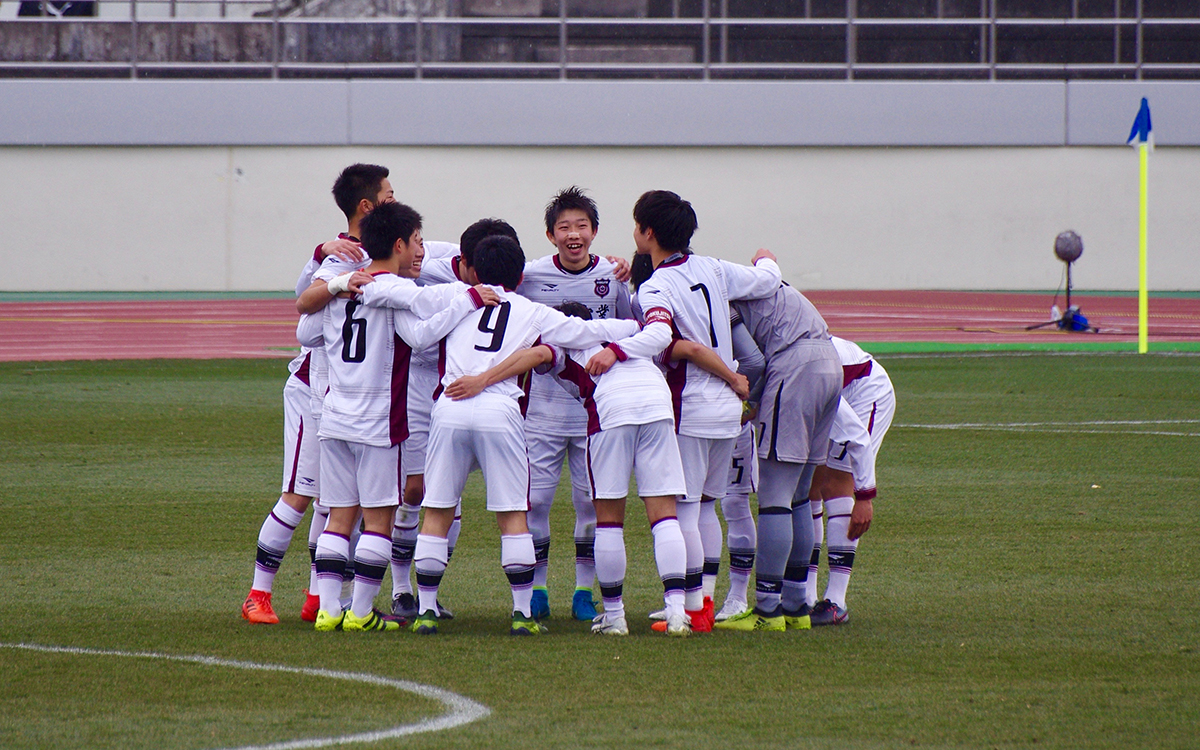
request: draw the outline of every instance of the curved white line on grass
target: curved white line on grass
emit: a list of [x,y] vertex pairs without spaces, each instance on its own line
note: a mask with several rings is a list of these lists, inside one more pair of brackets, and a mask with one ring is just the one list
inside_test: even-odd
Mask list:
[[443,730],[463,725],[486,717],[492,712],[486,706],[444,689],[413,682],[360,673],[232,660],[196,655],[175,655],[152,652],[130,652],[72,647],[63,647],[21,643],[14,644],[0,643],[0,648],[18,649],[45,653],[154,659],[257,671],[280,672],[358,682],[406,691],[444,704],[449,712],[439,717],[378,731],[332,737],[297,740],[264,745],[244,746],[235,750],[297,750],[363,742],[374,742],[413,734]]

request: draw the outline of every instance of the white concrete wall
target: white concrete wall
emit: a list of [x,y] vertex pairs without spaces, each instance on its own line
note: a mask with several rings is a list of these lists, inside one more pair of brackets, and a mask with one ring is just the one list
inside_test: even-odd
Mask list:
[[[466,225],[483,216],[501,216],[516,225],[531,258],[549,252],[540,221],[544,204],[555,191],[575,183],[590,189],[600,206],[603,226],[595,249],[606,254],[630,254],[631,204],[647,188],[671,188],[695,203],[700,220],[696,250],[740,261],[761,245],[780,253],[787,279],[806,288],[1049,289],[1059,285],[1063,268],[1050,251],[1057,232],[1074,228],[1086,243],[1074,277],[1078,289],[1136,289],[1138,160],[1123,144],[1143,96],[1151,102],[1159,148],[1151,157],[1150,285],[1158,290],[1200,290],[1200,82],[932,82],[466,81],[6,80],[0,84],[0,255],[4,269],[25,269],[31,251],[43,265],[36,284],[50,290],[288,290],[315,243],[345,227],[328,191],[341,167],[359,160],[391,166],[398,195],[426,215],[426,237],[454,240]],[[0,277],[0,290],[27,289],[31,280],[13,272]]]
[[[1076,289],[1136,289],[1138,156],[1129,147],[447,147],[229,147],[8,147],[0,148],[0,260],[9,272],[0,277],[0,290],[260,290],[290,289],[315,244],[345,227],[328,191],[335,176],[348,162],[368,161],[389,165],[398,196],[426,216],[426,238],[454,240],[468,223],[485,216],[503,217],[516,227],[530,258],[550,252],[541,219],[544,203],[557,189],[576,183],[589,189],[601,208],[601,230],[594,249],[602,254],[631,255],[632,204],[644,189],[673,189],[694,203],[701,223],[693,245],[698,252],[744,261],[760,245],[779,253],[787,280],[805,288],[1048,289],[1059,285],[1063,266],[1051,255],[1055,234],[1072,228],[1083,236],[1086,250],[1073,271]],[[1200,147],[1159,148],[1151,154],[1150,288],[1157,290],[1200,290]]]

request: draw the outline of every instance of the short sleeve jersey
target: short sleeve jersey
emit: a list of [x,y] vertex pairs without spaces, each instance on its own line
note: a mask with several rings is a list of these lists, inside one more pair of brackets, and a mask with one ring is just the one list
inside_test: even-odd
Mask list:
[[[732,370],[735,366],[732,353],[729,304],[731,299],[752,298],[771,294],[780,282],[780,271],[773,261],[763,260],[755,267],[744,266],[709,257],[689,254],[676,254],[661,263],[639,289],[638,298],[648,327],[653,323],[668,323],[677,339],[685,339],[711,347]],[[666,378],[676,405],[677,433],[699,438],[734,438],[741,432],[741,401],[722,379],[689,362],[668,363]]]
[[642,425],[664,420],[672,420],[674,416],[671,395],[661,370],[650,359],[630,358],[616,362],[605,374],[593,376],[587,373],[585,367],[589,359],[602,349],[597,346],[586,349],[554,349],[555,360],[548,371],[557,379],[564,390],[581,401],[588,416],[587,434],[626,425]]
[[832,340],[843,366],[844,382],[842,396],[860,416],[871,412],[871,405],[894,392],[890,378],[882,366],[870,355],[853,342],[834,336]]
[[[633,318],[628,286],[616,280],[614,264],[603,258],[593,255],[588,266],[577,272],[562,267],[558,254],[554,253],[526,263],[523,282],[516,290],[528,299],[552,307],[567,301],[578,302],[588,307],[594,320]],[[526,417],[528,429],[561,436],[582,436],[587,434],[587,415],[581,403],[567,394],[550,376],[535,374],[532,380],[529,405]]]

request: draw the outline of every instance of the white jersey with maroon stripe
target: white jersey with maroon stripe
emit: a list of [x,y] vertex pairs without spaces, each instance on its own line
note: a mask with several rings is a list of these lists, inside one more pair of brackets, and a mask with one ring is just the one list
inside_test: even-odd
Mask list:
[[[627,320],[598,320],[588,321],[568,316],[547,306],[533,302],[516,293],[497,289],[503,300],[498,306],[484,308],[468,315],[443,341],[442,387],[448,386],[460,377],[482,373],[517,351],[538,343],[569,348],[584,348],[624,338],[638,330],[638,323]],[[489,386],[484,392],[500,393],[520,402],[525,398],[525,390],[519,386],[517,376]]]
[[[407,437],[407,385],[409,361],[412,348],[426,346],[439,339],[476,306],[476,300],[463,292],[465,285],[420,290],[412,280],[382,272],[366,287],[361,299],[334,298],[322,311],[321,337],[329,366],[329,390],[324,400],[320,436],[384,447],[398,444]],[[423,320],[414,310],[420,309],[427,316],[432,309],[439,311]],[[414,309],[396,309],[402,304]],[[315,343],[315,337],[301,343]]]
[[873,357],[853,342],[833,336],[831,338],[843,367],[844,377],[842,399],[849,404],[872,436],[876,453],[883,434],[890,424],[895,408],[894,388],[886,371]]
[[586,362],[602,348],[597,346],[582,350],[553,348],[555,358],[547,371],[557,379],[565,392],[581,401],[588,418],[587,435],[625,425],[642,425],[674,418],[671,395],[661,370],[648,358],[630,358],[617,362],[603,375],[591,376],[585,370]]
[[[633,318],[628,287],[615,279],[615,265],[607,260],[593,255],[588,266],[579,271],[569,271],[562,266],[556,253],[526,263],[523,282],[516,291],[530,300],[553,307],[567,301],[578,302],[588,307],[594,320]],[[548,376],[534,373],[526,419],[528,429],[546,434],[580,437],[587,434],[588,417],[581,402],[571,397]]]
[[[453,245],[456,251],[452,256],[429,258],[428,254],[421,267],[420,275],[416,282],[419,286],[429,286],[463,281],[459,274],[459,256],[457,252],[457,245]],[[439,356],[439,347],[435,344],[414,352],[412,358],[412,366],[416,368],[424,368],[430,371],[436,380]],[[428,394],[423,395],[432,402],[432,389]],[[446,246],[450,243],[439,243]]]
[[436,258],[426,258],[422,263],[417,283],[422,286],[459,281],[463,281],[459,273],[459,264],[460,256],[456,254],[452,256]]
[[[677,254],[661,263],[639,289],[638,298],[644,314],[645,329],[641,333],[620,345],[631,357],[652,356],[665,348],[674,339],[685,339],[711,347],[732,370],[736,367],[732,353],[729,300],[761,298],[773,294],[781,282],[781,273],[775,261],[762,258],[754,268],[704,256]],[[664,358],[666,379],[675,401],[677,434],[698,438],[735,438],[741,431],[741,402],[724,380],[689,362],[670,363],[668,350]]]

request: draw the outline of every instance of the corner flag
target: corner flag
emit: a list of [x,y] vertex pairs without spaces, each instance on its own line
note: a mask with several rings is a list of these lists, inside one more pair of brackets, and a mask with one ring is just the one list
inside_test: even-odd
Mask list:
[[1139,291],[1138,302],[1139,316],[1138,339],[1138,352],[1145,354],[1148,350],[1148,302],[1147,279],[1148,215],[1148,152],[1153,146],[1153,139],[1150,110],[1147,98],[1142,98],[1140,107],[1127,140],[1128,145],[1138,148],[1140,167],[1139,214]]

